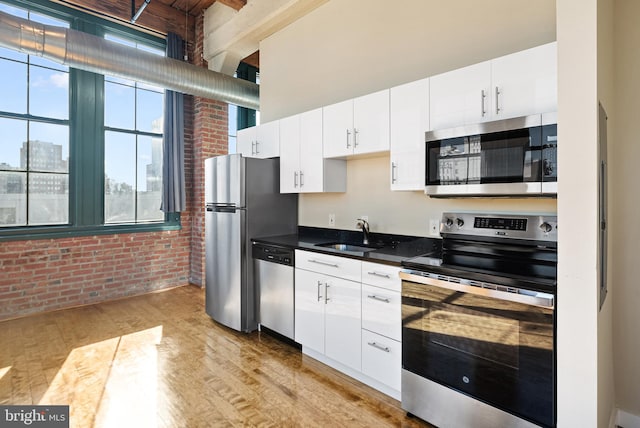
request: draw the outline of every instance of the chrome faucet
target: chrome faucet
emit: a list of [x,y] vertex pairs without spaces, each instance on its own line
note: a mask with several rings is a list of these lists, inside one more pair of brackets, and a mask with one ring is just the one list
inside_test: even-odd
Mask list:
[[369,225],[367,221],[359,218],[357,221],[356,227],[362,229],[363,235],[363,244],[368,246],[369,242]]

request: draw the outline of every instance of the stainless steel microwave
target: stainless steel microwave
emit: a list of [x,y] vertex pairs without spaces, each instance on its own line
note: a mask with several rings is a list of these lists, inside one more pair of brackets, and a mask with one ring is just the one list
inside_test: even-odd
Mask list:
[[557,193],[557,113],[546,113],[427,132],[426,136],[426,182],[425,193],[433,197],[494,196],[546,196],[555,197]]

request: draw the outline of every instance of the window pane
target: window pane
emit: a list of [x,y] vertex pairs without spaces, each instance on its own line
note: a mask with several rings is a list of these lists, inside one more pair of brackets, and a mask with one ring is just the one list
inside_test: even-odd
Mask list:
[[29,176],[29,225],[64,224],[68,223],[68,208],[69,204],[68,185],[68,174],[63,174],[31,173]]
[[32,122],[30,122],[29,163],[30,170],[54,172],[68,172],[69,148],[69,132],[67,126],[61,125]]
[[105,82],[105,126],[126,129],[134,129],[135,123],[135,88],[133,87],[107,82]]
[[160,221],[164,219],[164,213],[160,211],[162,186],[162,139],[142,136],[138,136],[138,164],[137,221]]
[[27,164],[26,150],[27,132],[27,121],[11,119],[0,118],[0,170],[6,170],[19,169],[26,170]]
[[0,111],[4,111],[21,114],[27,113],[27,65],[23,63],[7,60],[0,60],[0,75],[3,77],[0,80],[0,92],[2,95],[0,98]]
[[105,132],[105,223],[119,223],[135,221],[135,201],[136,139],[135,135],[115,132]]
[[59,119],[68,119],[69,115],[68,88],[68,73],[32,66],[29,75],[29,113],[33,115]]
[[136,108],[137,114],[137,129],[141,131],[160,133],[164,132],[163,131],[164,94],[145,90],[137,90],[137,104]]
[[26,225],[26,173],[14,172],[4,172],[0,171],[0,227]]

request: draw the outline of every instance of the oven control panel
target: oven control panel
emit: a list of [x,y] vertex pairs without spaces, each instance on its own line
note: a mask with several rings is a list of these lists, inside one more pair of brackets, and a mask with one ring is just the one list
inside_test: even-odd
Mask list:
[[440,228],[441,235],[460,235],[503,238],[557,242],[557,217],[549,215],[527,215],[472,213],[449,213],[443,213]]

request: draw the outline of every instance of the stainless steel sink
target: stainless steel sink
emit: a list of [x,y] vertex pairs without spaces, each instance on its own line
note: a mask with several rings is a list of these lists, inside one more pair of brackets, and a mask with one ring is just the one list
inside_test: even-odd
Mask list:
[[370,252],[375,250],[378,248],[372,247],[368,247],[355,245],[351,244],[341,243],[335,243],[333,242],[331,243],[316,244],[316,246],[332,249],[340,251],[355,252]]

